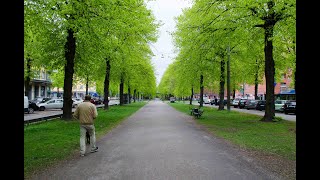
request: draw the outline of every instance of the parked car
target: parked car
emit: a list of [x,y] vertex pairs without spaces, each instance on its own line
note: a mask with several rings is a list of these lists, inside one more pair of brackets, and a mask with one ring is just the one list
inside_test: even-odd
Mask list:
[[[206,104],[210,104],[211,102],[211,100],[207,97],[203,97],[203,103]],[[198,103],[200,103],[200,99],[199,98]]]
[[288,101],[286,100],[275,100],[275,111],[283,112],[284,108],[284,106],[283,108],[284,104]]
[[203,103],[206,104],[210,104],[211,102],[211,100],[207,97],[203,97]]
[[35,99],[31,100],[33,102],[37,104],[46,102],[47,101],[53,98],[47,97],[36,97]]
[[291,113],[296,114],[296,101],[292,100],[288,101],[284,104],[284,110],[283,110],[285,114],[287,114]]
[[237,98],[235,99],[231,102],[231,106],[234,106],[232,107],[237,108],[240,100],[241,99]]
[[238,102],[238,107],[241,109],[243,109],[248,99],[240,99],[239,104]]
[[96,105],[103,104],[103,100],[97,97],[92,97],[90,101],[92,103]]
[[[100,99],[102,100],[102,104],[104,101],[104,96],[101,96]],[[112,100],[110,99],[112,98],[108,97],[108,101]]]
[[[220,98],[219,100],[218,98],[216,103],[213,103],[217,106],[218,106],[220,102]],[[224,106],[225,105],[227,105],[227,100],[225,98],[223,101]]]
[[265,110],[265,105],[266,101],[264,100],[258,100],[256,107],[256,110],[261,110],[259,111]]
[[29,108],[32,108],[32,112],[40,110],[39,109],[39,108],[36,103],[33,102],[29,100]]
[[246,110],[252,109],[256,109],[257,101],[258,100],[247,100],[245,103],[244,109],[248,109]]
[[214,105],[215,104],[215,100],[214,99],[210,99],[210,105]]
[[72,107],[75,108],[81,103],[83,102],[83,99],[81,98],[72,98],[73,102]]
[[37,107],[38,105],[40,111],[44,111],[46,109],[63,109],[63,99],[52,99],[48,101],[45,101],[47,102],[37,104]]

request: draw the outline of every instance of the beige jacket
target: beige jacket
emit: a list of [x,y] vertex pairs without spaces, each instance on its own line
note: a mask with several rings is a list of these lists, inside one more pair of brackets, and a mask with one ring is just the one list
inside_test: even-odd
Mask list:
[[78,105],[74,113],[73,114],[74,117],[80,121],[80,124],[87,125],[92,125],[94,124],[94,120],[98,115],[97,111],[96,106],[89,101],[86,100],[84,101]]

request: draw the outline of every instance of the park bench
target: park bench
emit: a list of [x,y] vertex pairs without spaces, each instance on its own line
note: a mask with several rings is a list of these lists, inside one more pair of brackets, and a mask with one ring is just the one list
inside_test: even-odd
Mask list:
[[191,108],[190,111],[191,115],[195,116],[197,118],[201,117],[201,116],[203,113],[203,109],[195,108]]

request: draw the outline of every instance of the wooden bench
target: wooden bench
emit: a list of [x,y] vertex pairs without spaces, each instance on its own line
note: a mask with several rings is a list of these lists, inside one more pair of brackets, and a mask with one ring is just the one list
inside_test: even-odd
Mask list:
[[191,115],[195,116],[197,118],[201,117],[202,113],[203,115],[203,110],[198,108],[192,108],[190,111]]

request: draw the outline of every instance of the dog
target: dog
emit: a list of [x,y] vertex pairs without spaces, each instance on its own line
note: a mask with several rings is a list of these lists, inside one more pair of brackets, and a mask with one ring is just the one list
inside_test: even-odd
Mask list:
[[88,130],[86,133],[86,144],[90,144],[90,136]]

